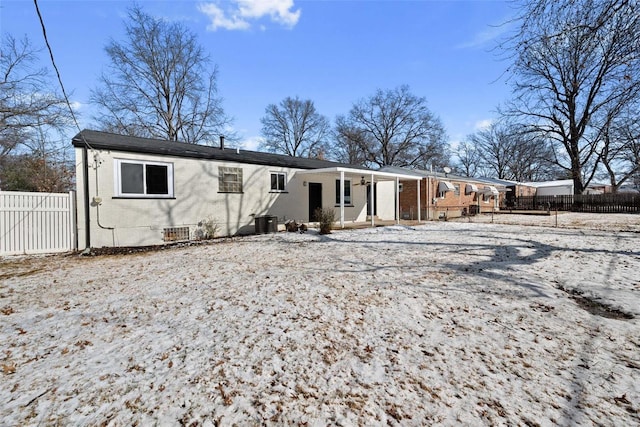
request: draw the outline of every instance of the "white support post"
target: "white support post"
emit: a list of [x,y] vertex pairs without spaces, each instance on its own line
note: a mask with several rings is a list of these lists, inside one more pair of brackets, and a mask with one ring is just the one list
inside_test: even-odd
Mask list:
[[396,219],[396,224],[400,224],[400,214],[399,193],[399,177],[396,177],[395,184],[395,195],[396,195],[395,199]]
[[345,195],[344,188],[344,171],[341,171],[340,174],[340,222],[341,228],[344,228],[344,199]]
[[426,193],[426,201],[427,205],[426,214],[426,220],[430,220],[431,199],[430,188],[431,190],[431,177],[427,177],[427,184],[425,189]]
[[376,209],[375,204],[375,197],[374,189],[375,185],[374,180],[374,176],[375,175],[371,174],[370,187],[370,206],[371,226],[373,227],[375,226],[374,215]]
[[418,218],[418,222],[421,222],[421,206],[420,202],[421,186],[421,180],[417,180],[417,200]]

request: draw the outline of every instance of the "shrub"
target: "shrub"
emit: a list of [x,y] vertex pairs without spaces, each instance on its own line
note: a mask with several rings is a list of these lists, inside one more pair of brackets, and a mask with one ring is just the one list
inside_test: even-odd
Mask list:
[[335,221],[335,213],[333,209],[317,208],[314,213],[315,218],[319,225],[319,230],[320,234],[330,234],[332,226]]
[[216,235],[219,230],[219,226],[216,219],[212,215],[198,222],[197,228],[195,232],[195,238],[198,240],[206,240],[215,238]]

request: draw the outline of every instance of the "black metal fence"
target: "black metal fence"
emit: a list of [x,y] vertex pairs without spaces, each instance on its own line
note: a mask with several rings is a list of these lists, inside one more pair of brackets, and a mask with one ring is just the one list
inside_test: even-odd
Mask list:
[[589,195],[572,195],[516,197],[508,201],[507,200],[500,210],[553,210],[583,212],[606,213],[640,213],[640,194],[630,193],[605,193],[607,194]]

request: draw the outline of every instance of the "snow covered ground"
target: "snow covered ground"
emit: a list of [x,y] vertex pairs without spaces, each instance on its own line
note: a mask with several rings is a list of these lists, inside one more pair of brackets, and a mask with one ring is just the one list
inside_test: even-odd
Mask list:
[[2,425],[387,425],[640,425],[640,215],[616,216],[561,214],[562,227],[530,225],[553,217],[500,216],[500,221],[527,221],[530,226],[491,223],[488,215],[458,222],[434,222],[416,226],[337,231],[329,235],[285,233],[218,240],[210,244],[128,255],[19,257],[0,259],[0,420]]

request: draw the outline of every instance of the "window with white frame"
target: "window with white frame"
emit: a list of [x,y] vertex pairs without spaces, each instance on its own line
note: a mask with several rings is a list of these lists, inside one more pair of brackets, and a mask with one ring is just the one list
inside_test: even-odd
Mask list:
[[243,172],[242,168],[226,167],[220,166],[218,170],[219,174],[219,192],[226,193],[243,193]]
[[270,177],[270,190],[273,192],[284,192],[286,189],[287,176],[286,173],[280,172],[271,172]]
[[[344,183],[344,203],[347,204],[351,204],[352,200],[351,199],[351,180],[345,178]],[[336,205],[340,205],[340,199],[341,195],[340,190],[340,180],[338,179],[337,178],[335,187],[336,189]]]
[[124,160],[116,159],[114,163],[115,169],[115,195],[121,197],[169,198],[174,196],[173,179],[173,164],[169,163],[131,160]]

